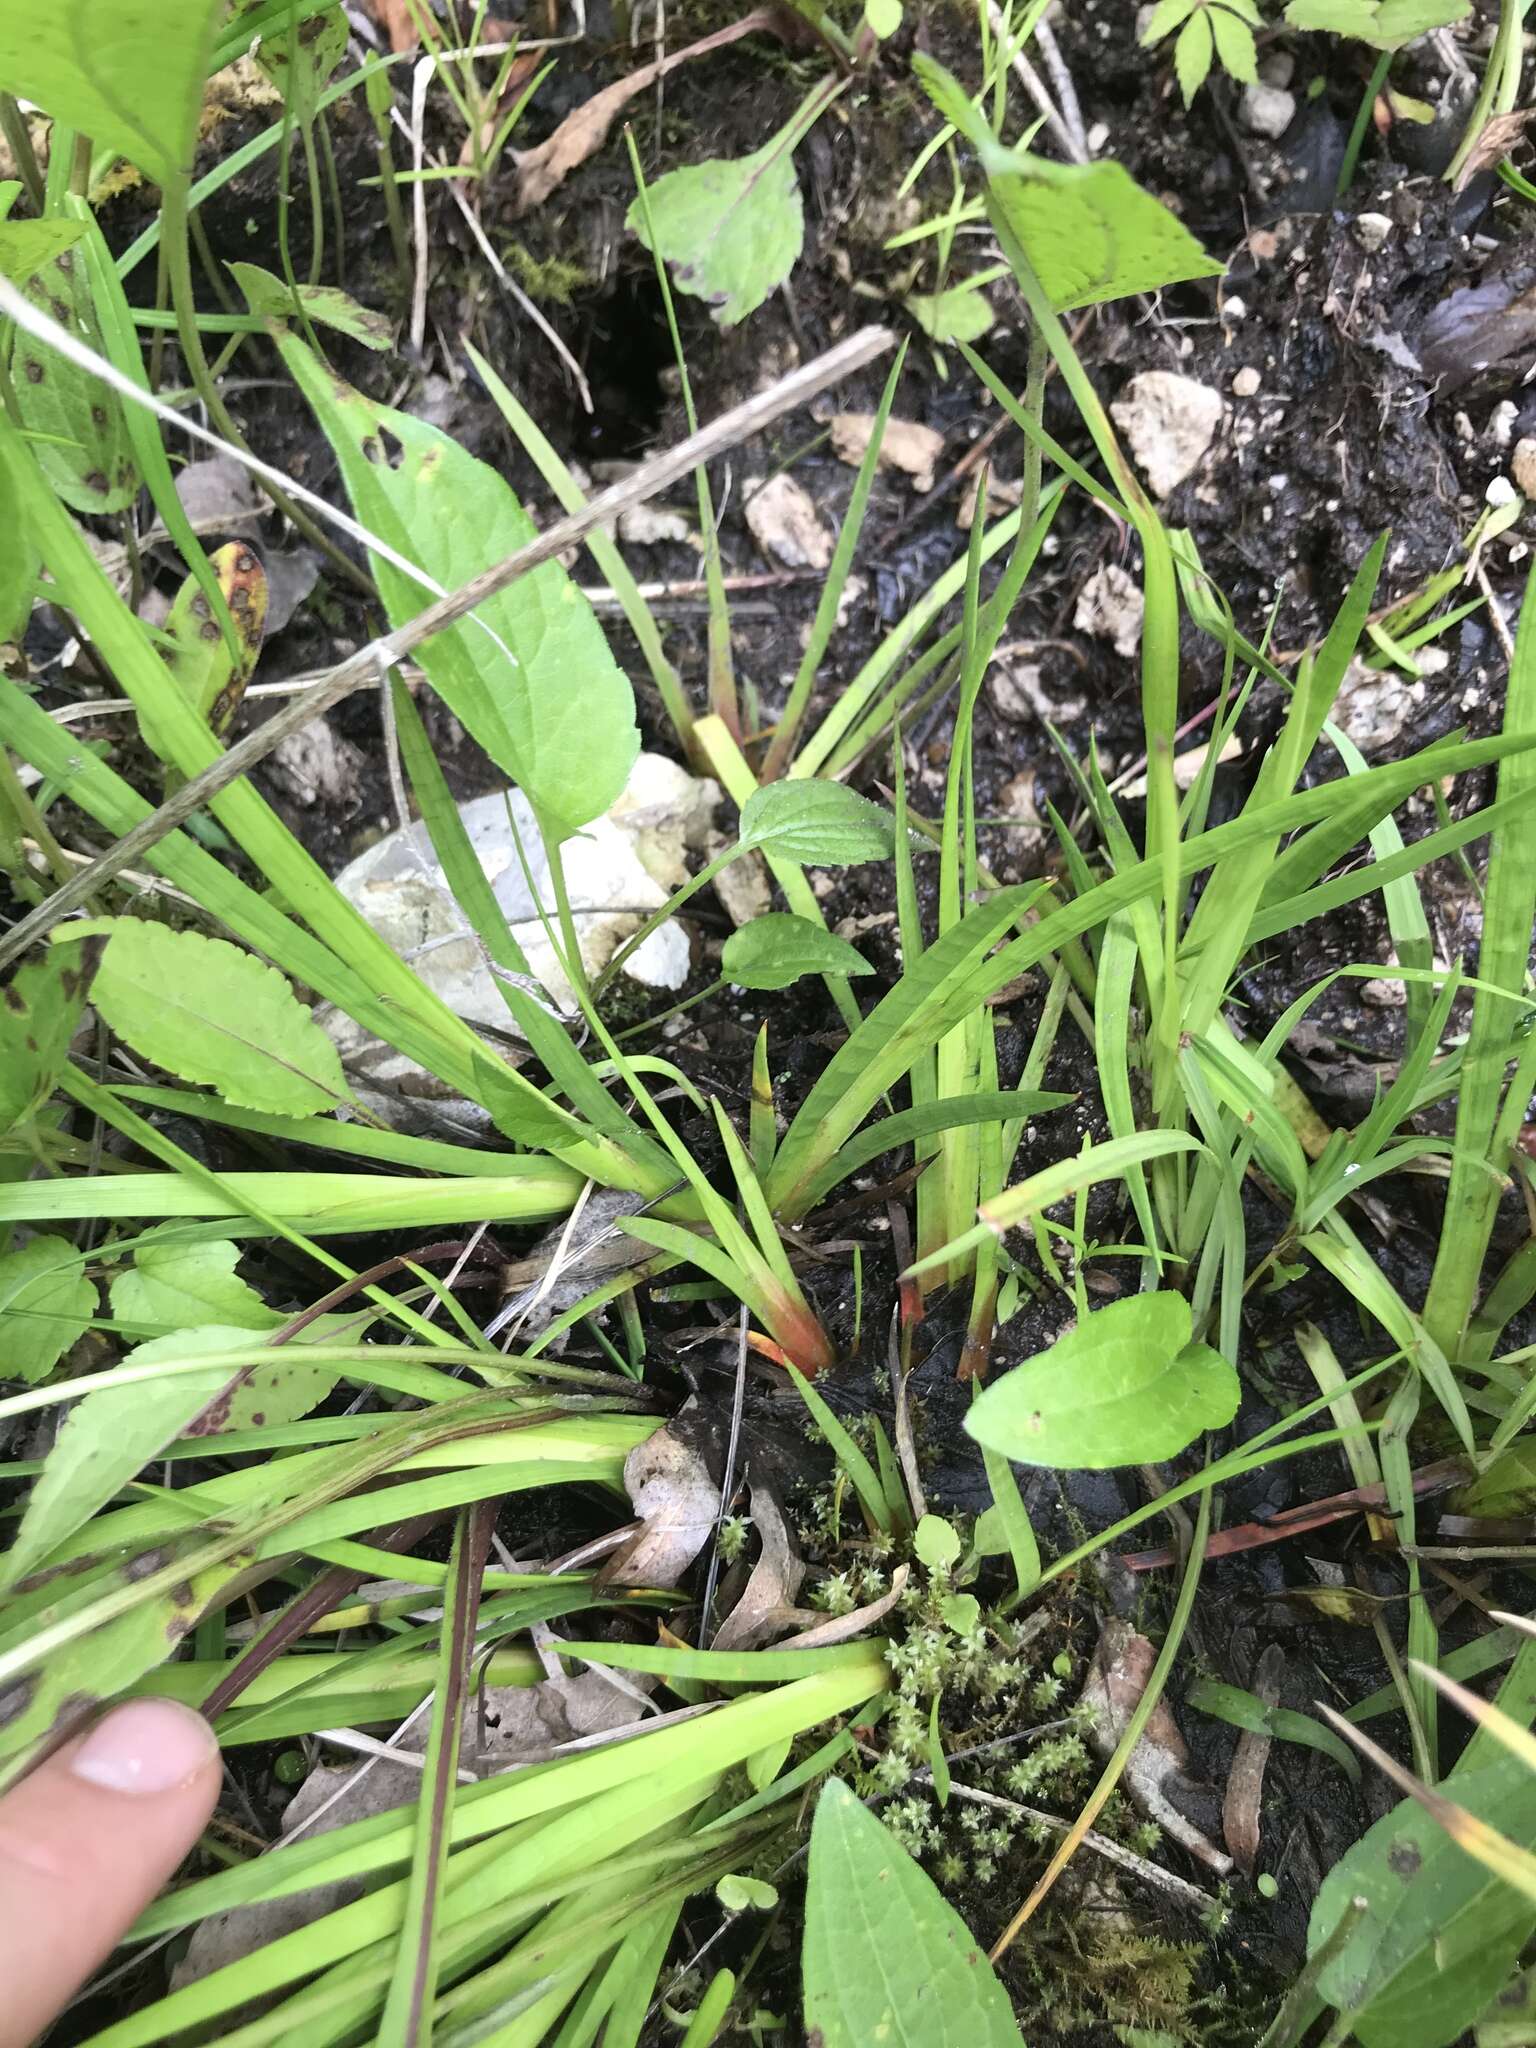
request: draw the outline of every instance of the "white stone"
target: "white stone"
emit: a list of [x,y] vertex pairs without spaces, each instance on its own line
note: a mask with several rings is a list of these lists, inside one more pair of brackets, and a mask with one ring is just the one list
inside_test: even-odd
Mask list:
[[1237,371],[1233,377],[1231,387],[1234,396],[1240,399],[1251,398],[1259,392],[1262,384],[1262,374],[1256,367],[1246,366]]
[[1245,86],[1239,100],[1239,119],[1251,134],[1275,141],[1286,132],[1295,115],[1296,103],[1294,96],[1282,87],[1260,82]]
[[1485,502],[1494,509],[1501,509],[1515,503],[1519,495],[1514,485],[1507,476],[1500,474],[1494,476],[1487,485],[1485,492]]
[[1218,391],[1174,372],[1148,370],[1133,377],[1110,408],[1153,492],[1164,499],[1196,470],[1211,444],[1224,413],[1223,401]]
[[1389,1009],[1406,1008],[1408,997],[1406,985],[1400,981],[1384,978],[1370,978],[1363,983],[1360,991],[1362,1002],[1371,1007]]
[[[563,865],[581,953],[589,974],[599,973],[618,946],[687,877],[686,852],[703,850],[720,793],[715,782],[696,779],[665,756],[641,753],[616,804],[562,845]],[[475,936],[448,888],[423,823],[391,833],[342,871],[336,885],[442,998],[471,1026],[507,1033],[511,1020]],[[575,1001],[536,913],[539,902],[554,916],[548,861],[531,808],[521,791],[512,790],[471,800],[458,807],[472,847],[533,972],[561,1008],[571,1012]],[[648,938],[625,963],[624,972],[647,986],[671,991],[683,986],[690,968],[687,934],[671,920]],[[530,891],[513,835],[514,825],[537,897]]]
[[1488,436],[1499,449],[1508,448],[1513,437],[1513,429],[1520,410],[1513,400],[1505,399],[1495,405],[1490,415],[1488,426]]
[[618,539],[625,545],[648,546],[664,543],[686,544],[695,537],[686,516],[678,511],[649,503],[630,507],[619,515],[616,525]]
[[1111,641],[1117,654],[1128,659],[1136,654],[1140,645],[1146,603],[1141,586],[1120,565],[1109,563],[1102,566],[1084,585],[1075,608],[1074,624],[1080,630]]
[[1246,301],[1236,294],[1225,296],[1220,305],[1220,316],[1224,322],[1235,324],[1245,319],[1248,312]]
[[1331,716],[1336,724],[1366,754],[1384,749],[1400,737],[1418,708],[1407,679],[1395,672],[1373,670],[1357,660],[1348,668]]
[[1265,85],[1279,89],[1289,88],[1295,75],[1295,58],[1289,51],[1277,50],[1266,56],[1258,66],[1258,77]]
[[1380,212],[1368,211],[1356,216],[1353,226],[1355,237],[1362,247],[1369,252],[1379,250],[1392,233],[1395,225],[1391,217]]

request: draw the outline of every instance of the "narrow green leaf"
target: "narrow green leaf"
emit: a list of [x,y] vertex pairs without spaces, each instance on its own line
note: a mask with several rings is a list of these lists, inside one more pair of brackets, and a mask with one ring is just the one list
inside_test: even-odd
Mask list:
[[1240,1688],[1211,1680],[1199,1679],[1185,1689],[1185,1704],[1191,1708],[1239,1728],[1316,1749],[1336,1762],[1357,1785],[1361,1776],[1358,1757],[1343,1739],[1314,1716],[1283,1708],[1266,1706],[1257,1696]]

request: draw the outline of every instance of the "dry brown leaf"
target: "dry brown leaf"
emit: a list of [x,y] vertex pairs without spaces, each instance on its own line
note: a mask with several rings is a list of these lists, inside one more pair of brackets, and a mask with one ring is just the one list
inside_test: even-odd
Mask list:
[[903,1563],[893,1572],[890,1590],[879,1599],[847,1614],[824,1621],[780,1643],[777,1647],[785,1649],[825,1647],[852,1639],[884,1618],[901,1598],[910,1575],[910,1567]]
[[[1240,1736],[1229,1772],[1222,1813],[1223,1834],[1226,1845],[1240,1868],[1251,1878],[1259,1852],[1263,1783],[1272,1738],[1267,1732],[1244,1729]],[[1252,1692],[1268,1709],[1278,1705],[1284,1672],[1285,1656],[1278,1644],[1270,1644],[1261,1656],[1252,1683]]]
[[627,102],[679,65],[759,30],[775,27],[772,9],[762,9],[602,89],[564,119],[545,141],[529,151],[516,153],[516,212],[523,213],[544,202],[572,171],[603,146],[615,118]]
[[745,522],[765,556],[790,568],[826,569],[831,561],[835,544],[809,493],[791,476],[783,472],[766,480],[749,479],[744,487],[747,494],[744,509]]
[[[887,420],[878,458],[879,467],[898,469],[911,477],[913,488],[922,494],[932,489],[944,442],[944,435],[926,425],[892,415]],[[862,460],[874,430],[876,415],[868,413],[839,413],[830,422],[831,445],[839,460],[856,467]]]
[[1461,192],[1477,173],[1496,165],[1522,137],[1526,127],[1536,114],[1536,108],[1525,108],[1493,116],[1484,123],[1455,180],[1453,190]]
[[[1137,1808],[1191,1854],[1222,1876],[1232,1869],[1232,1859],[1219,1849],[1185,1809],[1210,1813],[1213,1826],[1219,1805],[1216,1790],[1191,1775],[1188,1750],[1166,1701],[1158,1701],[1126,1767],[1122,1783]],[[1145,1691],[1157,1654],[1152,1643],[1124,1621],[1113,1617],[1105,1623],[1081,1697],[1092,1716],[1090,1739],[1098,1752],[1107,1758],[1114,1752]]]
[[751,1494],[751,1516],[762,1548],[740,1599],[715,1634],[710,1647],[715,1650],[740,1650],[755,1647],[786,1625],[786,1610],[791,1610],[806,1571],[803,1560],[797,1554],[779,1504],[765,1488],[756,1487]]
[[720,1510],[720,1482],[712,1476],[701,1446],[712,1432],[695,1400],[689,1400],[674,1420],[630,1451],[624,1466],[624,1482],[640,1526],[597,1575],[598,1586],[674,1587],[710,1538]]
[[399,54],[415,51],[420,41],[416,19],[408,0],[360,0],[364,10],[387,37],[392,52]]

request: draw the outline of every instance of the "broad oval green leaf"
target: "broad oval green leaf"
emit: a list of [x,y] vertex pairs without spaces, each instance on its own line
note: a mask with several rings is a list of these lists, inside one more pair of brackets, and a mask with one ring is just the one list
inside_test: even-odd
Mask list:
[[91,992],[104,1021],[144,1057],[185,1080],[211,1086],[231,1105],[299,1116],[330,1110],[350,1098],[336,1049],[279,971],[227,942],[127,917],[67,928],[67,932],[105,933],[109,939]]
[[802,1962],[807,2037],[821,2048],[976,2048],[1021,2048],[1021,2036],[1006,1993],[977,1941],[928,1876],[841,1779],[831,1778],[822,1789],[812,1829]]
[[[1355,1843],[1327,1876],[1314,1903],[1308,1934],[1308,1951],[1316,1953],[1356,1897],[1364,1897],[1368,1909],[1318,1978],[1318,1993],[1354,2017],[1352,2037],[1366,2048],[1449,2048],[1477,2019],[1503,1986],[1536,1925],[1536,1906],[1455,1845],[1441,1825],[1413,1800],[1405,1799]],[[1461,1809],[1524,1844],[1536,1833],[1536,1777],[1521,1760],[1508,1755],[1489,1767],[1454,1777],[1444,1788]]]
[[0,1256],[0,1367],[6,1376],[34,1384],[45,1378],[63,1355],[85,1331],[95,1313],[98,1300],[96,1287],[84,1272],[79,1252],[67,1238],[42,1234]]
[[190,173],[208,58],[224,0],[45,0],[0,0],[0,72],[7,90],[42,107],[59,122],[122,154],[162,185]]
[[1129,1297],[1087,1316],[1043,1353],[1012,1370],[983,1392],[966,1415],[965,1428],[982,1444],[1021,1462],[1058,1469],[1101,1469],[1173,1458],[1204,1432],[1232,1421],[1241,1393],[1236,1373],[1220,1353],[1190,1341],[1192,1322],[1188,1301],[1174,1292],[1160,1292]]
[[51,950],[38,959],[23,965],[0,995],[0,1133],[27,1119],[48,1096],[64,1064],[101,952],[97,941],[79,950]]
[[891,814],[838,781],[793,778],[768,784],[751,794],[741,812],[741,845],[770,849],[772,853],[804,864],[847,867],[892,856],[895,828]]
[[[480,604],[473,618],[426,641],[416,656],[443,701],[554,830],[568,833],[602,814],[622,792],[640,747],[631,684],[615,662],[591,606],[559,563],[547,562]],[[296,336],[278,331],[278,346],[336,453],[355,513],[366,529],[449,591],[535,539],[537,530],[504,479],[430,424],[373,402],[335,377]],[[376,551],[372,568],[392,626],[399,626],[425,608],[432,592]]]
[[779,990],[813,973],[854,976],[874,971],[851,944],[807,919],[787,912],[766,912],[732,933],[721,950],[721,977],[734,985],[758,991]]
[[729,327],[748,317],[788,276],[804,245],[803,204],[793,165],[794,132],[802,127],[797,118],[760,150],[740,159],[713,159],[666,173],[630,209],[625,221],[645,246],[666,261],[679,288],[706,301],[718,326]]
[[941,292],[909,294],[904,301],[907,310],[924,333],[937,342],[955,341],[972,342],[979,340],[992,329],[996,317],[981,285],[966,283],[949,287]]
[[[1069,310],[1224,272],[1169,209],[1138,186],[1121,165],[1109,161],[1067,167],[1023,151],[1002,148],[984,118],[946,69],[922,52],[913,57],[914,69],[937,108],[975,148],[988,181],[990,209],[1018,239],[1057,310]],[[1210,29],[1205,25],[1206,59],[1209,63]]]

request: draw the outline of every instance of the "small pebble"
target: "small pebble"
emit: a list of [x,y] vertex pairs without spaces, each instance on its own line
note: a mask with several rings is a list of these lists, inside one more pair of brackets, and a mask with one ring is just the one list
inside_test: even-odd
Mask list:
[[1240,296],[1230,295],[1221,300],[1220,315],[1223,321],[1235,323],[1245,319],[1248,310],[1245,302]]
[[1514,481],[1521,493],[1528,498],[1536,498],[1536,438],[1526,437],[1517,442],[1513,451],[1510,465]]
[[1514,503],[1520,494],[1508,477],[1501,474],[1495,476],[1489,483],[1485,492],[1485,502],[1492,508],[1499,509]]
[[1514,425],[1520,410],[1513,400],[1506,399],[1496,404],[1490,416],[1488,426],[1488,436],[1498,448],[1507,448],[1512,440]]
[[1395,225],[1390,216],[1378,212],[1368,211],[1357,216],[1354,222],[1354,233],[1357,240],[1367,251],[1373,252],[1380,249],[1391,234]]
[[1102,153],[1110,140],[1111,132],[1109,125],[1101,120],[1088,129],[1085,139],[1089,155],[1095,157]]
[[1260,390],[1262,382],[1261,372],[1256,368],[1248,366],[1238,370],[1233,377],[1231,387],[1234,396],[1241,399],[1253,397]]
[[1243,125],[1249,132],[1264,139],[1277,140],[1287,131],[1295,115],[1296,102],[1292,94],[1283,88],[1263,83],[1255,83],[1244,88],[1239,103],[1239,115]]

